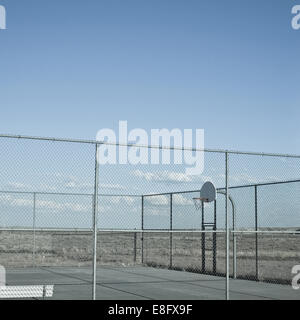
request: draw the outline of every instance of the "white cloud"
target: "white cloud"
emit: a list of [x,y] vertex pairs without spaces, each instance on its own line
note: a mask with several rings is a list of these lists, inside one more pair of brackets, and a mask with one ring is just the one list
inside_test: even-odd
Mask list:
[[170,201],[170,197],[166,195],[157,195],[153,196],[149,196],[144,198],[145,207],[148,204],[158,206],[165,206],[169,205]]
[[68,189],[91,189],[93,188],[93,184],[80,181],[79,180],[79,179],[73,176],[68,176],[70,177],[65,177],[62,182],[63,186]]
[[[93,193],[94,184],[82,181],[74,176],[70,175],[65,175],[58,173],[50,175],[46,174],[47,180],[46,184],[43,179],[39,179],[44,181],[40,182],[29,184],[17,181],[13,181],[6,183],[3,187],[3,189],[11,191],[28,191],[37,192],[41,191],[48,192],[57,192],[67,189],[71,192],[77,192],[84,191],[89,193]],[[100,193],[107,193],[107,190],[126,190],[126,187],[120,184],[106,183],[99,183],[99,189]]]
[[[188,183],[199,184],[199,189],[200,189],[203,183],[207,181],[211,181],[214,182],[212,176],[206,175],[194,176],[196,175],[188,175],[184,173],[180,172],[171,171],[151,172],[144,172],[140,170],[135,170],[132,174],[137,177],[143,178],[147,181],[178,184],[176,183]],[[219,180],[219,177],[215,177],[215,180]]]
[[[155,206],[163,206],[167,207],[170,206],[170,196],[168,195],[160,195],[154,196],[156,195],[152,196],[149,196],[144,198],[145,204],[146,207],[148,203],[149,204]],[[193,201],[192,198],[188,198],[188,197],[181,194],[174,194],[173,197],[172,202],[173,200],[173,205],[185,206],[188,205],[193,205]]]
[[37,203],[37,208],[47,209],[60,210],[58,211],[70,210],[76,212],[84,212],[91,211],[91,206],[87,206],[79,203],[73,203],[67,202],[61,203],[54,201],[50,201],[38,200]]
[[[61,211],[70,210],[76,212],[84,212],[91,211],[91,206],[78,203],[68,202],[62,202],[41,200],[37,200],[36,203],[36,207],[39,209],[47,209]],[[0,195],[0,204],[12,207],[28,207],[33,208],[33,199],[31,199],[21,198],[5,194],[7,195]]]
[[[94,187],[94,184],[81,181],[76,177],[71,175],[69,176],[65,176],[61,174],[57,174],[58,179],[62,179],[61,183],[65,188],[69,189],[73,189],[88,190],[92,191]],[[105,192],[107,189],[116,190],[123,190],[127,188],[119,184],[105,183],[99,183],[100,194],[101,193],[101,189],[105,189]]]
[[[140,198],[133,197],[127,196],[102,196],[102,199],[105,199],[105,201],[111,204],[119,204],[124,203],[128,205],[136,204],[141,201]],[[100,197],[101,199],[101,196]],[[101,200],[100,201],[101,203]]]
[[[232,185],[254,184],[261,183],[270,182],[274,182],[279,181],[281,180],[277,178],[279,177],[270,176],[266,176],[258,178],[249,174],[245,173],[240,173],[242,174],[229,175],[229,183]],[[225,179],[225,175],[222,175],[222,178]]]
[[168,182],[176,183],[183,182],[191,182],[193,181],[193,177],[180,172],[163,171],[161,172],[144,172],[140,170],[133,171],[133,175],[146,179],[147,181]]
[[177,194],[173,195],[173,204],[178,205],[193,205],[193,201],[190,197],[190,199],[186,197],[181,194]]
[[20,182],[10,182],[5,185],[6,190],[8,188],[10,191],[11,189],[18,190],[26,190],[31,189],[31,186],[29,184],[25,184]]
[[126,190],[126,187],[119,184],[104,183],[100,183],[99,186],[100,190],[101,188],[106,189],[111,189]]

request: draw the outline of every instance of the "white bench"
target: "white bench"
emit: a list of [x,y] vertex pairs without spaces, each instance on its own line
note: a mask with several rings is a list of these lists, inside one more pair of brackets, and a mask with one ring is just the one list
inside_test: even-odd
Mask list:
[[22,286],[2,286],[4,285],[0,286],[0,299],[13,299],[34,298],[43,298],[52,297],[53,295],[54,289],[54,285],[44,285]]

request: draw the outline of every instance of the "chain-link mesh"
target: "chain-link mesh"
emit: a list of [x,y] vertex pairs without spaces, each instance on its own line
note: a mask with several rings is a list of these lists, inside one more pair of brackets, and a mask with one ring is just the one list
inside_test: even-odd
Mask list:
[[235,206],[235,225],[236,251],[235,255],[236,267],[235,274],[236,278],[279,284],[291,285],[292,277],[292,267],[300,263],[300,256],[297,250],[299,235],[293,233],[300,230],[300,204],[298,196],[300,189],[299,158],[244,155],[231,154],[230,159],[230,179],[231,185],[241,185],[230,188],[230,194],[234,200]]
[[[0,263],[6,270],[7,291],[16,286],[16,289],[29,290],[33,298],[41,298],[39,289],[46,285],[54,285],[54,297],[72,299],[72,286],[81,282],[87,289],[78,292],[78,299],[92,298],[92,238],[92,212],[94,168],[94,145],[22,139],[0,139],[1,156],[0,189],[0,237],[1,241],[0,258]],[[88,274],[81,280],[73,277],[71,269],[64,274],[60,271],[74,267],[76,271],[83,270]]]
[[[243,154],[218,150],[205,152],[205,166],[201,175],[190,176],[185,173],[185,165],[165,164],[158,165],[142,164],[102,164],[97,172],[94,142],[77,142],[6,138],[2,137],[0,141],[1,154],[0,189],[0,264],[6,268],[8,285],[27,285],[28,290],[37,290],[35,294],[39,296],[47,291],[45,285],[54,285],[54,298],[74,299],[89,299],[97,295],[106,298],[118,297],[127,299],[125,292],[129,294],[129,298],[144,297],[144,293],[123,285],[128,281],[145,286],[149,281],[163,279],[170,283],[180,277],[221,281],[217,288],[209,287],[225,297],[225,278],[227,272],[231,279],[227,292],[236,295],[235,286],[241,286],[238,281],[250,281],[256,285],[270,283],[288,286],[292,281],[291,269],[300,262],[299,252],[300,204],[298,196],[300,190],[299,167],[300,157],[283,157],[258,154]],[[200,196],[200,189],[205,181],[212,181],[217,188],[217,199],[196,210],[192,198]],[[229,251],[226,253],[226,180],[228,184]],[[189,287],[192,297],[204,297],[204,286],[196,292]],[[228,156],[229,173],[226,177],[226,155]],[[158,298],[145,289],[149,299]],[[129,146],[119,146],[120,150],[133,148]],[[161,274],[152,273],[153,268]],[[245,289],[244,295],[251,294]],[[263,288],[257,286],[257,292]],[[152,149],[147,148],[149,155]],[[208,297],[214,296],[207,292]]]

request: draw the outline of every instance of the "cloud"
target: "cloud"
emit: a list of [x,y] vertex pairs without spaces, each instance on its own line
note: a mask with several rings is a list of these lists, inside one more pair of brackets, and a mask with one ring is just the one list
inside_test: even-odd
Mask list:
[[149,196],[144,198],[144,205],[146,208],[147,204],[148,204],[156,206],[165,206],[169,205],[170,201],[170,197],[166,195],[159,195],[157,196]]
[[168,171],[156,172],[144,172],[140,170],[137,170],[132,173],[136,176],[148,180],[146,181],[164,182],[173,183],[192,182],[194,178],[193,176],[186,175],[185,173]]
[[195,184],[199,184],[199,188],[200,190],[202,184],[207,181],[215,182],[219,181],[220,177],[221,176],[214,175],[216,176],[206,175],[188,175],[184,173],[181,172],[171,171],[149,172],[151,171],[145,172],[144,172],[140,170],[137,170],[132,172],[133,175],[137,177],[145,179],[146,181],[166,183],[171,184],[190,183]]
[[48,201],[41,200],[37,201],[37,208],[48,209],[52,209],[60,211],[70,210],[76,212],[86,212],[91,211],[91,206],[89,206],[77,203],[73,203],[67,202],[61,203],[54,201]]
[[[28,184],[21,182],[17,181],[13,181],[6,183],[3,187],[3,189],[11,191],[16,191],[43,192],[58,192],[64,190],[68,190],[71,192],[77,192],[84,191],[88,193],[93,193],[94,186],[93,182],[89,183],[81,180],[74,176],[70,175],[66,175],[59,173],[52,175],[46,175],[47,179],[47,183],[43,182]],[[126,187],[120,184],[106,183],[99,183],[99,189],[100,193],[105,193],[109,190],[126,190]],[[39,181],[44,180],[43,178]]]
[[108,196],[110,197],[105,196],[105,200],[109,203],[114,204],[119,204],[124,203],[128,205],[136,204],[137,200],[138,201],[140,202],[140,199],[135,198],[137,197],[123,196]]
[[93,188],[93,184],[80,181],[79,179],[73,176],[64,176],[60,174],[58,174],[57,177],[61,180],[60,183],[64,187],[68,189],[91,189]]
[[[155,206],[162,206],[166,207],[170,206],[170,196],[168,195],[159,195],[155,196],[145,196],[144,201],[145,207],[150,204],[150,205]],[[188,196],[185,196],[181,194],[174,194],[172,200],[173,205],[182,206],[184,206],[193,205],[193,201],[192,198],[188,198]]]
[[[39,209],[47,209],[60,211],[64,211],[66,210],[76,212],[86,212],[91,211],[91,206],[78,203],[68,202],[47,201],[45,200],[37,200],[36,203],[36,207]],[[20,198],[10,195],[5,194],[7,195],[0,195],[0,204],[12,207],[28,207],[33,208],[33,199]]]
[[[229,175],[229,181],[230,185],[236,185],[253,184],[269,182],[274,182],[279,181],[281,180],[277,178],[279,177],[270,176],[258,177],[260,178],[255,177],[255,176],[244,173],[240,173],[242,174]],[[224,174],[219,176],[221,177],[221,178],[225,180],[225,176]]]
[[173,195],[173,204],[177,205],[181,205],[185,206],[188,205],[192,205],[194,204],[192,198],[188,199],[190,198],[185,197],[181,194],[177,194]]
[[[62,184],[65,188],[69,189],[90,190],[92,191],[94,187],[94,184],[81,181],[76,177],[71,175],[69,176],[65,176],[61,174],[57,174],[57,177],[62,180]],[[101,194],[101,189],[105,189],[105,192],[107,189],[114,190],[123,190],[127,188],[119,184],[107,183],[99,183],[100,192]]]
[[27,190],[32,188],[31,185],[22,183],[20,182],[10,182],[5,185],[6,190],[8,188],[10,191],[11,189],[18,190]]
[[56,187],[48,185],[49,184],[40,183],[33,185],[20,182],[7,182],[2,188],[8,191],[24,191],[28,192],[41,191],[41,190],[50,192],[54,192],[58,189]]
[[[159,210],[159,208],[149,207],[151,208],[148,208],[145,214],[147,216],[155,216],[164,217],[168,217],[170,216],[169,212],[168,212],[165,210]],[[158,221],[157,223],[159,223]]]
[[106,189],[122,190],[126,190],[126,187],[119,184],[104,183],[100,183],[99,186],[100,190],[101,188]]

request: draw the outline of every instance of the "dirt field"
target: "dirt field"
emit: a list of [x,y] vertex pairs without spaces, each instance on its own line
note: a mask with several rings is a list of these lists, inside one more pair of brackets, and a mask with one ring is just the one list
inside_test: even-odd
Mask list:
[[[143,247],[143,264],[168,268],[172,262],[171,268],[201,273],[202,265],[201,234],[174,233],[171,240],[169,234],[163,233],[145,233],[143,243],[140,233],[113,233],[98,233],[98,263],[102,265],[128,266],[142,263],[142,245]],[[6,267],[51,266],[90,266],[92,262],[92,232],[36,232],[34,241],[33,232],[7,231],[0,231],[0,263]],[[258,259],[256,264],[256,234],[237,235],[237,274],[238,278],[256,279],[256,265],[258,269],[258,280],[287,284],[291,282],[291,270],[293,266],[300,263],[300,235],[264,234],[257,237]],[[225,234],[217,234],[216,261],[216,273],[225,274]],[[212,234],[206,234],[205,264],[207,273],[213,273],[213,247]],[[232,249],[231,251],[231,271],[232,269]],[[172,261],[169,258],[172,251]]]

